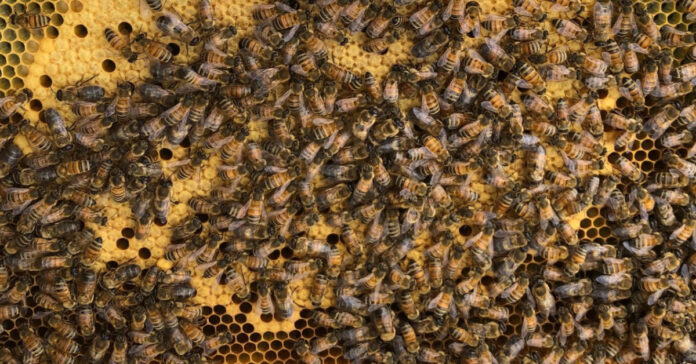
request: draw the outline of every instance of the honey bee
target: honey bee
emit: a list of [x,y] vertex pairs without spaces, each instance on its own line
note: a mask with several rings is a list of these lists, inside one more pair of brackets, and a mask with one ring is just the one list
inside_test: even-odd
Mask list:
[[392,6],[385,6],[382,10],[367,26],[365,30],[366,35],[371,38],[377,38],[381,36],[390,26],[396,27],[400,25],[403,21],[402,16],[397,13],[396,9]]
[[552,23],[556,29],[557,33],[560,35],[570,39],[575,39],[584,42],[589,36],[587,31],[577,24],[570,20],[562,19],[553,19]]
[[136,264],[122,264],[114,270],[106,273],[102,275],[101,280],[101,285],[106,288],[111,289],[116,288],[122,286],[126,282],[132,280],[140,274],[141,270],[140,266]]
[[39,12],[29,13],[26,12],[21,14],[13,13],[10,17],[10,21],[14,24],[18,25],[26,29],[34,31],[35,30],[39,30],[46,27],[50,25],[51,19],[48,15],[43,14]]
[[416,11],[409,17],[409,22],[412,27],[416,30],[420,29],[431,22],[435,18],[437,14],[440,10],[442,5],[439,3],[433,3],[418,10]]
[[135,42],[141,47],[144,53],[160,62],[167,64],[171,62],[174,56],[164,43],[152,39],[148,39],[146,33],[142,33],[135,37]]
[[437,52],[447,44],[448,38],[440,29],[429,34],[414,44],[411,49],[411,53],[414,57],[419,58],[424,58],[429,56]]
[[118,52],[130,63],[134,63],[138,59],[138,54],[131,49],[130,42],[131,44],[129,35],[123,36],[119,34],[111,28],[107,27],[104,31],[104,35],[107,41],[112,48]]
[[164,34],[180,40],[190,46],[194,46],[200,42],[200,37],[196,31],[183,22],[177,14],[168,11],[157,18],[155,23],[159,30],[163,32]]
[[537,1],[533,0],[514,0],[513,4],[515,7],[515,12],[521,16],[529,17],[534,19],[536,21],[540,22],[545,20],[547,15],[544,12]]

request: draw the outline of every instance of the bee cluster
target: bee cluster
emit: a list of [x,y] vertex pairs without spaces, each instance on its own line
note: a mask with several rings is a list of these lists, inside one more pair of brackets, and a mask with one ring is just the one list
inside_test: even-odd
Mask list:
[[[236,27],[218,24],[210,1],[200,0],[195,27],[157,0],[146,0],[160,31],[198,56],[191,64],[182,63],[167,44],[142,32],[133,36],[107,27],[105,41],[130,62],[148,61],[151,79],[119,82],[114,95],[88,81],[59,89],[55,97],[68,104],[76,120],[67,123],[56,109],[45,109],[37,126],[17,113],[33,96],[26,88],[0,100],[0,119],[10,120],[0,131],[0,183],[2,190],[3,263],[0,267],[1,319],[15,319],[6,335],[23,346],[0,350],[4,362],[77,361],[196,363],[235,339],[225,330],[208,339],[198,327],[203,309],[186,302],[197,293],[190,283],[193,268],[223,286],[239,301],[254,301],[260,316],[285,320],[294,316],[293,285],[306,282],[312,322],[329,332],[310,341],[297,339],[293,355],[302,362],[317,363],[330,348],[341,347],[344,360],[389,363],[502,362],[680,362],[696,360],[693,284],[696,214],[694,203],[696,104],[691,103],[696,70],[694,36],[671,26],[658,26],[641,2],[599,0],[589,5],[572,0],[514,0],[510,12],[485,15],[477,1],[451,0],[429,2],[352,0],[282,1],[253,7],[254,31],[238,35]],[[194,213],[171,230],[171,243],[164,257],[172,269],[146,268],[127,262],[98,273],[92,266],[102,244],[98,234],[84,224],[105,224],[93,195],[107,193],[114,202],[129,204],[135,221],[134,237],[144,240],[152,223],[167,225],[174,183],[195,177],[206,160],[219,157],[215,189],[185,201]],[[395,41],[412,40],[410,62],[394,65],[382,81],[368,71],[361,76],[331,60],[331,47],[343,45],[358,37],[365,52],[384,55]],[[609,225],[597,239],[573,226],[590,209]],[[654,169],[645,170],[631,160],[630,150],[638,143],[655,147]],[[162,144],[189,148],[188,159],[164,165],[158,150]],[[321,222],[337,233],[321,240],[310,237],[310,230]],[[580,83],[580,92],[559,97],[546,90]],[[681,0],[676,7],[696,19],[696,2]],[[21,133],[33,151],[25,155],[12,139]],[[616,108],[607,107],[603,100],[614,91],[621,94]],[[251,135],[252,125],[264,125],[268,135]],[[40,308],[34,313],[23,309],[28,300]],[[25,24],[48,24],[24,15]],[[681,63],[672,57],[679,51],[688,57]]]

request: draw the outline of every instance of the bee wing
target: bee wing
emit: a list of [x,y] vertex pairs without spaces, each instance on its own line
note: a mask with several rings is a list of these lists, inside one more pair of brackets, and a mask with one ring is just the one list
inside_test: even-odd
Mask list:
[[497,110],[489,101],[482,101],[480,105],[482,105],[480,106],[488,111],[493,112],[497,112]]
[[276,99],[276,100],[273,107],[278,108],[282,107],[285,102],[292,92],[289,88],[286,92]]
[[166,10],[162,12],[164,16],[166,16],[171,21],[174,28],[179,28],[177,27],[184,28],[190,28],[187,24],[183,22],[179,15],[171,11]]
[[687,265],[688,264],[683,264],[680,270],[680,274],[682,278],[683,278],[685,282],[689,282],[691,278],[691,273]]
[[514,10],[515,13],[522,16],[527,17],[531,17],[534,15],[522,7],[515,7]]
[[323,146],[324,149],[328,149],[333,143],[340,132],[340,130],[336,130],[336,131],[332,133],[326,141]]
[[213,44],[210,42],[206,42],[204,46],[204,49],[212,52],[218,55],[225,57],[229,56],[228,55]]
[[442,16],[442,19],[445,23],[452,15],[452,10],[454,3],[455,0],[450,0],[444,10],[441,16]]
[[649,296],[647,301],[648,305],[652,306],[654,304],[659,300],[662,295],[666,290],[667,289],[662,289],[655,292]]
[[639,46],[639,45],[635,43],[631,43],[627,45],[627,48],[637,53],[643,54],[647,54],[648,52],[647,50]]
[[471,48],[468,51],[469,58],[470,57],[479,60],[479,61],[487,64],[488,63],[475,49]]
[[550,7],[551,12],[552,11],[555,12],[565,12],[569,10],[569,7],[567,6],[556,3]]
[[151,12],[153,11],[146,2],[146,0],[139,0],[139,7],[140,15],[144,18],[145,18],[149,17]]
[[428,302],[427,306],[427,310],[429,311],[433,309],[437,306],[439,300],[442,296],[444,293],[445,292],[441,292],[437,295],[433,298],[433,299]]
[[680,233],[684,230],[686,226],[685,225],[681,225],[681,226],[674,230],[670,235],[669,240],[673,240],[677,238]]
[[300,24],[296,24],[288,31],[286,33],[283,37],[283,39],[286,43],[293,39],[297,32],[300,27]]
[[684,35],[688,34],[687,32],[679,30],[671,26],[667,25],[666,25],[661,28],[668,32],[677,34],[678,35]]
[[[172,162],[166,164],[165,168],[170,169],[178,168],[179,167],[187,164],[192,160],[188,159],[183,159],[185,160],[181,160]],[[218,168],[222,167],[224,166],[218,166]]]
[[[213,260],[213,261],[205,263],[198,265],[195,269],[198,274],[203,274],[204,271],[209,268],[217,264],[217,260]],[[201,253],[205,248],[205,246],[203,246],[198,249]]]
[[688,150],[686,158],[688,159],[691,158],[695,155],[696,155],[696,143]]
[[448,47],[438,60],[437,65],[438,67],[442,67],[447,61],[447,58],[451,52],[451,47]]
[[279,10],[286,13],[293,13],[298,11],[285,3],[278,1],[280,2],[275,2],[273,6],[274,6]]
[[623,19],[623,15],[621,14],[618,15],[620,16],[617,16],[616,20],[613,26],[612,27],[612,34],[616,35],[616,34],[620,32],[621,28],[621,24]]

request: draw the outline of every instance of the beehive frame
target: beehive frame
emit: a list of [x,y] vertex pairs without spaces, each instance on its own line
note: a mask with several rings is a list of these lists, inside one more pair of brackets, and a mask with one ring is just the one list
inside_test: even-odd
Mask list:
[[[107,2],[100,4],[74,1],[39,1],[6,0],[0,7],[0,97],[24,87],[32,89],[35,94],[25,115],[29,120],[36,121],[42,108],[53,107],[65,112],[66,107],[56,101],[53,93],[55,88],[80,81],[87,75],[96,75],[94,82],[113,90],[118,79],[143,79],[148,72],[141,63],[129,64],[107,47],[103,38],[103,29],[108,26],[126,32],[137,30],[156,34],[151,15],[143,15],[135,0],[127,6]],[[232,300],[230,294],[210,281],[201,279],[194,282],[199,292],[195,302],[208,305],[204,309],[207,323],[203,330],[208,334],[228,329],[237,336],[234,344],[220,348],[214,357],[229,362],[293,362],[292,345],[296,339],[326,335],[327,329],[314,326],[309,313],[300,306],[307,300],[306,292],[296,293],[295,314],[291,320],[281,321],[259,317],[254,313],[253,302],[239,302]],[[127,207],[107,202],[109,197],[102,197],[99,202],[106,206],[105,213],[110,219],[106,227],[95,227],[104,240],[103,253],[99,260],[100,265],[106,268],[133,258],[144,266],[155,264],[168,268],[161,258],[168,243],[168,228],[155,226],[149,238],[141,241],[132,238],[132,224]],[[331,49],[336,63],[361,72],[369,70],[381,80],[394,62],[408,62],[408,42],[399,42],[392,46],[386,58],[370,57],[361,49],[359,36],[343,48]],[[579,229],[579,237],[614,244],[618,244],[600,211],[591,206],[571,221],[572,226]],[[638,163],[646,174],[661,164],[662,149],[643,133],[631,147],[617,152]],[[182,202],[193,196],[206,194],[211,189],[216,167],[220,162],[214,158],[206,162],[198,180],[174,185],[174,195]],[[694,31],[694,23],[682,23],[682,15],[673,2],[653,2],[644,2],[658,25],[669,24],[681,30]],[[51,24],[40,36],[12,24],[9,17],[13,12],[37,10],[51,14]],[[242,5],[215,5],[216,15],[223,21],[234,24],[243,32],[251,27],[250,7],[260,1]],[[600,109],[605,111],[626,106],[626,101],[613,89],[599,100]],[[548,88],[549,95],[574,97],[581,81],[569,81]],[[338,232],[336,228],[321,223],[310,230],[309,237],[323,239]],[[185,203],[174,206],[169,224],[175,224],[190,214]],[[510,319],[510,330],[506,335],[518,334],[521,308],[517,305]],[[177,3],[170,4],[183,15],[196,10],[193,1]],[[186,156],[185,148],[165,148],[160,151],[165,157],[171,151],[173,161]],[[481,181],[473,183],[482,191],[481,205],[489,205],[496,197],[487,195],[487,189]],[[325,363],[342,362],[340,349],[332,350],[323,357]],[[468,223],[458,228],[459,239],[465,239],[473,233]],[[524,269],[530,272],[537,272],[542,261],[529,259]],[[507,4],[481,2],[484,11],[494,8],[500,13]],[[266,134],[264,123],[252,123],[251,129],[258,137]],[[18,341],[14,323],[3,323],[10,339]],[[289,258],[292,251],[277,251],[271,259]],[[679,62],[685,58],[686,49],[678,48],[673,55]],[[606,142],[609,156],[613,151],[613,134],[609,132]],[[561,165],[560,156],[549,155],[549,165]],[[558,330],[554,325],[546,322],[541,328],[548,333]],[[436,340],[432,348],[441,349],[447,344]],[[554,46],[561,40],[552,36],[549,43]],[[186,58],[186,49],[179,49],[179,57]],[[679,148],[676,153],[684,157],[687,149]],[[509,168],[513,171],[521,165],[513,165]],[[503,345],[505,339],[501,338],[497,343]],[[610,173],[608,166],[602,173]]]

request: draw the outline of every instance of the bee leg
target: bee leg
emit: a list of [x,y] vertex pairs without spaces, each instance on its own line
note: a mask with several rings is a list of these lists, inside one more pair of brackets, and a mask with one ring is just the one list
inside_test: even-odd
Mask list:
[[76,86],[80,86],[83,85],[92,80],[98,76],[98,74],[96,74],[92,76],[85,80],[83,75],[80,79],[81,80],[76,83]]

